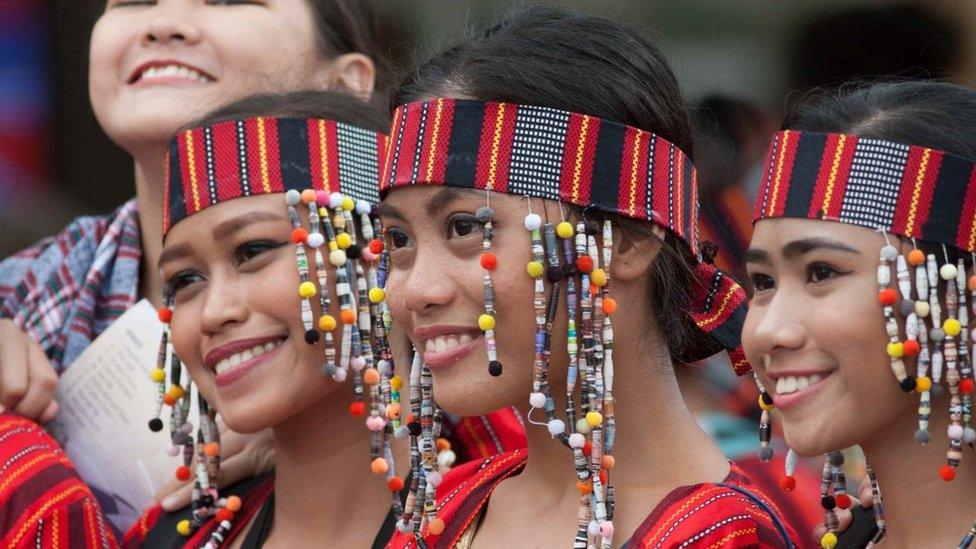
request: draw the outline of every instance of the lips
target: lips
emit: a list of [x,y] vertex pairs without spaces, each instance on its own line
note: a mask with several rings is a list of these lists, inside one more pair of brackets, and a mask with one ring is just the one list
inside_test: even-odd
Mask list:
[[217,366],[223,361],[229,361],[233,355],[249,351],[253,354],[256,347],[263,347],[269,343],[279,346],[288,337],[285,335],[271,335],[261,337],[251,338],[238,340],[222,345],[207,352],[204,358],[204,363],[211,369],[216,370]]
[[443,369],[452,365],[465,357],[478,347],[483,338],[483,333],[478,329],[466,326],[435,325],[414,329],[414,340],[419,342],[423,350],[423,358],[428,367],[432,369]]
[[770,373],[770,379],[775,383],[774,390],[774,398],[776,407],[782,410],[788,409],[810,399],[825,386],[827,379],[835,372],[831,371],[819,371],[815,372],[783,372],[774,374]]
[[180,61],[172,60],[153,60],[140,65],[135,69],[127,80],[128,84],[144,84],[172,82],[182,80],[206,84],[217,80],[212,76],[202,69]]

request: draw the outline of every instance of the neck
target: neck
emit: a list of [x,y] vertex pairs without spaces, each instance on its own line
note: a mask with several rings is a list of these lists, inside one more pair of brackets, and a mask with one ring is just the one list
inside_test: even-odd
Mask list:
[[[370,433],[361,419],[349,417],[347,391],[336,391],[318,405],[310,407],[274,428],[276,472],[275,489],[275,510],[272,536],[279,546],[312,546],[324,544],[331,546],[362,546],[364,541],[371,542],[389,511],[392,497],[386,486],[385,477],[372,474],[369,470]],[[402,474],[409,470],[409,463],[404,452],[397,453],[395,448],[397,471]]]
[[963,449],[963,459],[952,482],[944,482],[939,475],[939,468],[946,463],[945,455],[948,445],[944,428],[948,424],[948,393],[933,402],[930,428],[933,441],[924,446],[913,440],[912,435],[917,425],[917,413],[914,409],[899,418],[890,428],[881,430],[876,437],[861,444],[867,460],[875,471],[883,499],[887,528],[886,543],[892,543],[898,547],[955,547],[971,526],[976,515],[976,506],[971,495],[976,492],[976,466],[971,453]]
[[138,212],[142,253],[142,261],[140,271],[140,296],[147,298],[158,308],[162,303],[162,280],[157,267],[162,248],[162,212],[165,183],[164,154],[163,149],[153,149],[135,157],[135,174],[136,192],[139,208]]

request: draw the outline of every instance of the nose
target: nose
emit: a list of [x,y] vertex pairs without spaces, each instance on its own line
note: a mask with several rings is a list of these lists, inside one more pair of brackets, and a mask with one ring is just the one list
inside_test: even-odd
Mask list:
[[448,274],[447,263],[418,250],[417,256],[410,266],[406,269],[401,270],[394,268],[391,274],[388,286],[391,292],[405,307],[408,311],[416,315],[424,315],[440,307],[448,305],[452,302],[456,295],[457,289],[454,279]]
[[766,303],[759,306],[751,306],[748,314],[752,322],[746,322],[747,326],[752,326],[751,333],[744,334],[743,342],[752,347],[750,354],[754,352],[768,355],[772,355],[778,351],[800,349],[805,345],[807,335],[803,317],[803,311],[810,310],[781,290]]
[[142,45],[148,45],[156,43],[165,44],[173,42],[182,42],[188,44],[194,44],[200,41],[201,35],[200,29],[193,23],[193,19],[186,13],[187,8],[168,8],[157,5],[158,12],[152,16],[146,28],[142,38]]
[[238,292],[236,283],[232,280],[223,281],[213,280],[206,290],[201,316],[200,327],[204,335],[214,335],[229,326],[247,321],[249,311],[246,304],[246,298]]

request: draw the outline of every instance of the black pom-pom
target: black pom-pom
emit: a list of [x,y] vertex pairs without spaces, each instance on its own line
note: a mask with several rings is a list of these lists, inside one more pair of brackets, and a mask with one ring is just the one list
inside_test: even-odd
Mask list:
[[493,210],[489,207],[485,206],[477,209],[475,215],[477,220],[481,223],[487,223],[493,218],[494,214]]
[[346,252],[347,258],[355,260],[360,258],[362,254],[361,247],[355,244],[348,246]]
[[502,364],[498,360],[494,361],[490,361],[488,368],[489,374],[494,377],[499,377],[502,373]]
[[409,432],[411,436],[420,436],[422,431],[420,423],[416,421],[411,421],[408,425]]
[[598,235],[601,231],[601,227],[599,223],[595,221],[587,221],[585,224],[585,231],[586,235],[590,236],[594,236]]
[[916,386],[916,379],[913,377],[907,377],[900,382],[900,387],[902,391],[906,393],[910,393],[915,390]]
[[160,432],[163,428],[163,421],[159,418],[152,418],[148,423],[149,429],[153,432]]
[[556,283],[560,281],[564,278],[564,272],[562,266],[555,265],[557,266],[550,266],[546,271],[546,276],[547,280],[551,283]]
[[212,496],[208,495],[201,495],[200,500],[200,504],[205,507],[209,507],[213,505],[214,504],[214,500]]
[[839,467],[845,463],[845,459],[844,455],[840,452],[833,452],[830,456],[829,461],[832,466]]
[[821,498],[821,503],[822,507],[826,510],[833,510],[836,506],[836,502],[833,496],[828,495]]
[[313,345],[317,343],[320,339],[320,335],[318,331],[314,330],[309,330],[305,332],[304,337],[307,344]]
[[764,404],[768,406],[772,406],[774,403],[774,401],[772,397],[769,393],[765,391],[761,393],[761,397]]

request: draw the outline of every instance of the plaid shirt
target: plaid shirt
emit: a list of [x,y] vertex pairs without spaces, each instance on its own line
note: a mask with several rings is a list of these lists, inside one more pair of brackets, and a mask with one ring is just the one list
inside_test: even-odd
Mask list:
[[40,344],[59,374],[73,362],[99,334],[136,301],[138,294],[141,251],[137,204],[134,198],[107,216],[80,217],[56,236],[47,238],[9,258],[0,262],[0,317],[11,319]]

